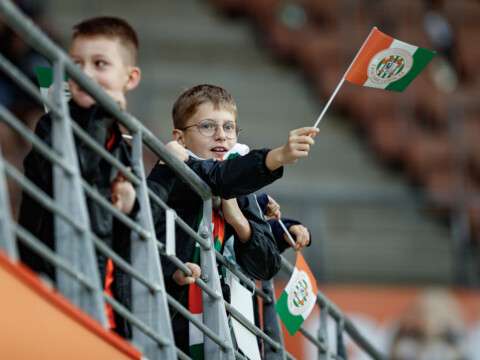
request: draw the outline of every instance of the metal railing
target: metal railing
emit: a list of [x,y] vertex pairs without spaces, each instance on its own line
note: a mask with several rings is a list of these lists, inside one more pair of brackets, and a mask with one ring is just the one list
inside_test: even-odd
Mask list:
[[[53,64],[54,84],[61,84],[66,74],[90,94],[132,134],[132,165],[134,176],[127,168],[96,142],[79,126],[71,120],[61,86],[55,86],[53,101],[43,100],[36,86],[0,53],[0,70],[39,103],[45,102],[51,110],[53,138],[52,147],[47,145],[4,106],[0,104],[0,119],[52,164],[54,179],[54,197],[47,195],[20,172],[0,154],[0,245],[14,262],[18,259],[16,239],[53,264],[57,269],[56,285],[60,292],[107,328],[107,323],[104,308],[106,302],[133,326],[132,342],[148,359],[189,359],[188,355],[175,348],[168,304],[204,332],[206,359],[246,359],[232,344],[226,312],[243,324],[252,333],[264,341],[264,359],[294,359],[285,351],[279,320],[274,308],[275,300],[272,281],[262,282],[262,290],[222,255],[214,250],[211,227],[212,191],[191,169],[181,162],[144,126],[127,112],[121,112],[116,103],[93,82],[70,60],[65,52],[55,44],[9,0],[0,0],[0,17],[29,44]],[[200,244],[202,273],[208,275],[195,280],[204,295],[204,323],[198,321],[175,299],[165,291],[159,253],[163,254],[188,276],[191,272],[177,256],[166,254],[165,245],[156,239],[150,208],[150,201],[164,210],[168,209],[166,203],[147,187],[142,158],[142,146],[148,147],[186,182],[203,201],[203,219],[198,232],[191,228],[178,216],[174,216],[176,225],[191,236]],[[134,221],[118,210],[81,177],[74,141],[75,135],[133,183],[135,187],[140,208],[138,215]],[[22,190],[54,215],[56,238],[62,237],[62,241],[55,241],[55,252],[41,242],[37,238],[11,219],[6,182],[7,176],[19,185]],[[328,315],[337,323],[337,336],[341,339],[346,333],[374,359],[385,359],[328,298],[318,291],[317,303],[321,309],[321,323],[318,337],[301,327],[300,332],[319,349],[319,359],[343,359],[342,352],[329,350],[326,323]],[[131,230],[131,263],[126,261],[93,233],[90,229],[85,197],[95,202]],[[263,299],[264,331],[248,320],[236,309],[223,299],[217,268],[217,262],[226,267],[250,290]],[[132,278],[132,310],[103,293],[97,266],[96,253],[103,254]],[[291,275],[293,265],[282,259],[282,269]]]

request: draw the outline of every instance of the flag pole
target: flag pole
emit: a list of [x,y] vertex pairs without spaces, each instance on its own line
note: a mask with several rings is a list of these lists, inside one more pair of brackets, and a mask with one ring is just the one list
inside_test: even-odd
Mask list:
[[340,88],[343,84],[345,80],[345,75],[344,75],[338,85],[334,92],[328,101],[322,112],[318,118],[314,126],[314,127],[318,127],[318,125],[321,120],[326,112],[331,103],[338,92]]
[[320,122],[327,110],[340,88],[343,84],[345,80],[345,78],[350,69],[363,49],[368,40],[377,27],[373,27],[373,28],[364,42],[362,46],[359,50],[351,63],[342,78],[334,92],[328,101],[313,127],[318,127],[319,122]]
[[290,233],[285,226],[282,220],[280,219],[278,219],[278,221],[280,225],[284,231],[291,243],[294,248],[295,248],[296,244],[293,238]]

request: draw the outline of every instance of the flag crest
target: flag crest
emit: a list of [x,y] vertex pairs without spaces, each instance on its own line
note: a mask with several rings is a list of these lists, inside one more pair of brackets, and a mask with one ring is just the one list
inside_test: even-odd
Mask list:
[[360,50],[346,74],[345,80],[355,84],[372,87],[402,92],[425,67],[430,61],[436,53],[436,52],[405,43],[389,36],[374,28]]

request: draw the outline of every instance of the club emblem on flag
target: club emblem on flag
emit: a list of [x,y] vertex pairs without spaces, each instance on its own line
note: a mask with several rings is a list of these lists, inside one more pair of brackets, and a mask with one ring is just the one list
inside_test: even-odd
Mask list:
[[290,312],[294,315],[300,315],[308,308],[307,304],[310,299],[314,298],[311,296],[312,287],[309,280],[308,275],[302,271],[297,274],[296,280],[295,278],[294,282],[295,286],[293,287],[288,295],[288,308]]
[[374,56],[370,62],[368,68],[368,78],[374,83],[387,85],[400,79],[406,75],[411,70],[413,63],[413,58],[408,52],[397,48],[392,49],[388,49],[381,51]]

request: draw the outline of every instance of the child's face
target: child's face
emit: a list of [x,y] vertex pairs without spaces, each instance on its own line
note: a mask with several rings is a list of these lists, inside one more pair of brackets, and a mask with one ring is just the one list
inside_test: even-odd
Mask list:
[[[132,86],[131,72],[134,67],[125,64],[122,55],[123,50],[119,40],[101,36],[88,37],[84,36],[79,36],[73,39],[70,50],[70,57],[90,78],[101,86],[115,101],[120,102],[124,97],[124,93],[137,85]],[[95,104],[95,100],[89,95],[72,80],[69,80],[69,85],[72,98],[78,105],[84,108],[88,108]]]
[[205,103],[198,107],[196,112],[188,121],[185,127],[198,124],[201,120],[213,120],[218,126],[214,135],[209,137],[202,135],[199,130],[198,127],[194,126],[184,130],[175,129],[172,134],[175,140],[201,158],[206,159],[222,159],[225,153],[231,149],[237,143],[237,138],[231,139],[227,138],[223,129],[223,125],[230,122],[235,122],[235,115],[226,110],[216,109],[211,103]]

